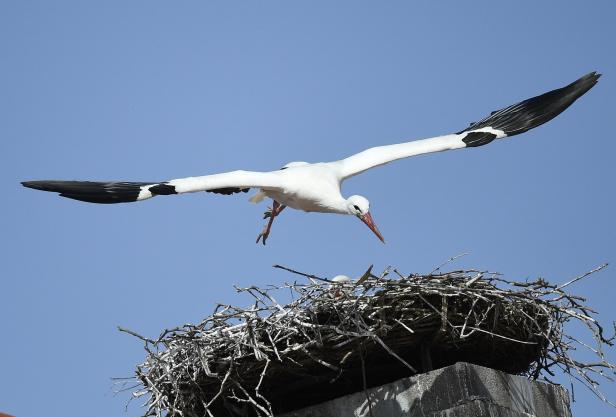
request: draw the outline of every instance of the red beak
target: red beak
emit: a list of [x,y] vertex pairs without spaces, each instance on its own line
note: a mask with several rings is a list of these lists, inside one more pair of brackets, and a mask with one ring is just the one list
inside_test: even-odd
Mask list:
[[377,227],[370,213],[369,212],[364,215],[359,217],[373,232],[384,244],[386,242],[385,241],[383,237]]

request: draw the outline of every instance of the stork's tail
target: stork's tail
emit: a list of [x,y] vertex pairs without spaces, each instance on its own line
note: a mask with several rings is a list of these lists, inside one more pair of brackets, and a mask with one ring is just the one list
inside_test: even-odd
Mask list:
[[46,181],[30,181],[22,182],[23,186],[34,189],[60,193],[60,196],[86,202],[104,204],[132,202],[147,199],[154,195],[148,188],[159,183],[153,182],[102,182],[80,181],[62,181],[48,180]]
[[267,196],[262,190],[260,190],[249,199],[250,202],[256,204],[264,200]]

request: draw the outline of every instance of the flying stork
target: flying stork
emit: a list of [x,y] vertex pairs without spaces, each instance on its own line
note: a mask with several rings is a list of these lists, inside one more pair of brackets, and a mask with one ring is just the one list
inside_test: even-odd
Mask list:
[[91,203],[121,203],[145,200],[156,196],[189,193],[202,191],[226,195],[248,192],[252,187],[259,190],[249,201],[256,203],[268,197],[274,202],[263,218],[270,218],[256,240],[265,244],[275,218],[287,207],[310,212],[335,213],[355,216],[367,225],[384,244],[384,239],[371,216],[369,201],[363,196],[355,195],[345,198],[341,193],[342,182],[367,170],[400,159],[428,153],[486,145],[495,140],[520,134],[547,122],[562,112],[597,83],[600,74],[592,72],[566,86],[520,102],[492,113],[485,118],[456,133],[420,140],[371,148],[337,161],[316,163],[298,162],[289,163],[279,170],[268,172],[257,172],[240,170],[210,175],[184,178],[161,182],[108,182],[44,180],[21,182],[25,187],[60,193],[60,196]]

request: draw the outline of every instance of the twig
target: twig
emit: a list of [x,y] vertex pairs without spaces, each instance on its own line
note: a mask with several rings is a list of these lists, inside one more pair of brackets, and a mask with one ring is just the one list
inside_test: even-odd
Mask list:
[[469,254],[470,253],[466,252],[454,256],[450,258],[441,264],[431,271],[428,275],[432,275],[438,271],[443,267],[453,262],[459,258],[469,255]]
[[561,285],[557,287],[557,290],[561,290],[566,287],[590,275],[600,271],[607,267],[610,264],[606,263],[605,263],[595,268],[594,269],[583,274]]

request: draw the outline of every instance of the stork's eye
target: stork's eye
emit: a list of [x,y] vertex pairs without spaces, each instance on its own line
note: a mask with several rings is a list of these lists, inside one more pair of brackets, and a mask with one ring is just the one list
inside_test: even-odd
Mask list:
[[360,208],[356,205],[352,206],[358,211],[360,211]]

